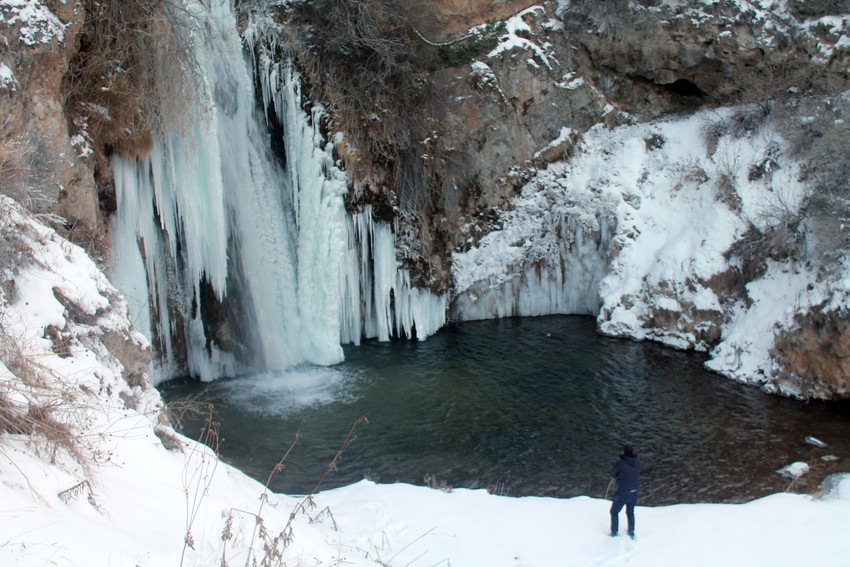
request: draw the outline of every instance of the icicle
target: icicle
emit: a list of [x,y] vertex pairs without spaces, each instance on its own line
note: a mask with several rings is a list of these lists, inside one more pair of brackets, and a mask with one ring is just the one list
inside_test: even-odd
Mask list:
[[[409,271],[400,267],[396,257],[394,232],[389,224],[372,220],[371,206],[365,206],[363,212],[352,216],[348,226],[348,260],[345,264],[347,284],[343,291],[346,306],[355,306],[355,296],[360,295],[362,299],[362,312],[343,311],[341,341],[359,344],[360,336],[385,340],[395,336],[424,340],[446,324],[447,296],[434,294],[429,291],[411,287]],[[361,283],[357,286],[352,284],[355,280]]]
[[[599,215],[594,226],[586,221],[580,222],[570,215],[553,219],[552,228],[560,237],[550,239],[546,254],[536,251],[539,255],[532,259],[523,257],[514,272],[495,282],[481,281],[470,287],[454,300],[453,316],[461,320],[469,320],[516,316],[537,316],[551,314],[597,314],[600,306],[598,294],[599,284],[609,270],[607,254],[612,231],[605,216]],[[462,263],[456,260],[456,268]]]

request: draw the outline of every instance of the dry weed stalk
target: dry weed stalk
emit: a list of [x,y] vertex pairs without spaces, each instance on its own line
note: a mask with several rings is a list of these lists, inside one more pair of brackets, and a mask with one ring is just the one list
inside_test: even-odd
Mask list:
[[[262,512],[265,504],[268,500],[268,488],[274,476],[283,470],[286,461],[301,437],[301,427],[299,427],[292,442],[284,454],[269,474],[262,493],[258,510],[254,516],[256,520],[252,534],[246,560],[246,567],[248,567],[251,558],[258,533],[263,528],[262,519]],[[265,544],[264,549],[269,550],[268,544]]]
[[[227,542],[233,538],[233,514],[238,513],[254,517],[255,524],[245,562],[245,567],[259,564],[264,567],[275,565],[283,565],[283,554],[286,548],[292,541],[294,533],[292,524],[299,513],[306,514],[312,523],[325,516],[329,517],[335,529],[337,525],[328,507],[322,510],[315,516],[311,517],[308,511],[315,509],[314,495],[320,490],[330,473],[335,470],[340,459],[355,438],[355,431],[360,425],[369,422],[365,416],[361,416],[354,423],[331,461],[326,468],[322,476],[308,495],[298,502],[291,512],[285,526],[273,536],[266,528],[262,513],[269,494],[268,488],[274,476],[282,471],[287,460],[301,437],[301,428],[298,429],[290,446],[269,474],[260,499],[260,505],[256,513],[231,507],[221,534],[221,540]],[[258,536],[263,541],[263,556],[258,563],[254,553],[254,545]],[[226,565],[226,544],[222,552],[221,565]]]
[[56,463],[60,452],[64,451],[87,473],[95,454],[84,446],[82,436],[72,426],[73,421],[84,422],[82,415],[86,410],[85,404],[54,370],[38,362],[37,357],[24,347],[20,339],[9,336],[2,324],[3,313],[0,311],[0,359],[9,371],[10,375],[0,376],[0,433],[27,435],[32,446],[38,451],[40,445],[49,455],[50,462]]
[[164,407],[163,412],[165,421],[170,424],[178,431],[183,429],[185,422],[198,420],[202,416],[208,415],[210,405],[202,400],[209,395],[209,388],[206,388],[201,391],[182,399],[168,401]]
[[79,42],[80,48],[70,65],[63,82],[64,108],[80,134],[90,140],[94,151],[96,172],[100,176],[108,171],[107,155],[117,152],[131,156],[146,154],[152,148],[153,134],[187,129],[191,116],[186,111],[186,102],[194,99],[203,89],[203,82],[195,55],[193,35],[201,27],[195,16],[180,2],[173,0],[81,0],[86,16]]
[[220,443],[219,429],[221,424],[214,419],[214,406],[210,403],[207,407],[207,414],[198,439],[198,443],[193,444],[183,469],[183,486],[186,508],[184,542],[181,554],[180,565],[184,565],[186,550],[195,546],[192,530],[204,498],[208,494],[219,460],[218,455]]

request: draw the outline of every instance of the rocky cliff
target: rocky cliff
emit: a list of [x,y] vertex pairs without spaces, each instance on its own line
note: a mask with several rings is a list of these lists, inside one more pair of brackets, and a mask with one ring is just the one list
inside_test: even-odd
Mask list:
[[[586,146],[585,134],[600,124],[610,128],[701,116],[692,127],[703,134],[690,143],[691,154],[663,173],[672,186],[702,188],[715,194],[706,207],[730,211],[735,224],[714,257],[717,269],[646,274],[644,282],[627,294],[550,303],[549,312],[597,312],[603,332],[714,352],[716,371],[790,395],[833,397],[847,396],[850,377],[843,369],[844,324],[823,324],[847,317],[841,302],[790,306],[794,320],[779,318],[764,330],[776,339],[769,362],[742,364],[740,353],[752,348],[749,342],[729,340],[738,312],[754,312],[749,284],[766,276],[766,261],[816,263],[814,281],[842,269],[814,249],[830,239],[842,249],[847,241],[816,236],[818,221],[807,218],[813,194],[832,191],[810,174],[827,162],[844,161],[802,139],[836,139],[845,134],[799,124],[811,101],[832,97],[847,88],[847,6],[839,2],[793,2],[784,7],[768,2],[576,2],[435,4],[432,27],[421,26],[441,41],[436,54],[415,43],[410,52],[429,63],[411,69],[435,88],[427,100],[404,111],[418,117],[410,127],[414,159],[409,148],[378,160],[365,159],[370,152],[349,135],[339,148],[352,174],[353,189],[365,201],[389,203],[400,224],[401,254],[422,285],[451,293],[453,316],[460,319],[548,312],[523,300],[529,289],[557,280],[565,296],[564,278],[616,287],[618,266],[627,264],[623,253],[642,238],[617,204],[558,205],[552,200],[534,215],[528,214],[526,194],[550,195],[549,164],[570,163]],[[481,246],[482,239],[519,220],[541,227],[522,236],[526,244],[493,250],[495,237]],[[576,239],[596,241],[593,264],[605,264],[600,277],[574,268]],[[641,191],[657,172],[648,168],[614,199],[638,210]],[[665,136],[649,128],[642,134],[646,159],[671,152]],[[754,200],[783,202],[785,193],[798,190],[804,195],[779,217],[752,204]],[[523,249],[520,259],[505,255],[496,271],[480,271],[486,260],[468,260],[472,252],[485,248],[488,256]],[[773,139],[741,150],[734,141],[759,135]],[[469,265],[476,265],[477,281],[469,281]],[[330,124],[346,133],[346,120]],[[742,109],[729,115],[720,111],[726,106]],[[781,166],[790,177],[772,177]],[[420,176],[399,175],[419,167]],[[831,175],[846,182],[845,169]],[[844,110],[832,117],[841,125]],[[489,22],[488,11],[502,19]],[[618,318],[628,312],[630,323]]]
[[77,52],[77,41],[83,25],[84,13],[81,2],[62,2],[26,4],[7,2],[0,4],[0,32],[3,44],[0,48],[0,115],[4,116],[0,137],[4,191],[39,212],[55,212],[64,217],[66,228],[77,233],[80,240],[90,238],[101,226],[97,195],[90,159],[91,147],[83,136],[70,137],[63,101],[62,85],[71,60]]

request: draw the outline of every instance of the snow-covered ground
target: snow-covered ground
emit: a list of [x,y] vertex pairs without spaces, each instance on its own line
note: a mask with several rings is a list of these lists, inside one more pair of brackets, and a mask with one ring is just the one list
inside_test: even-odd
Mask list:
[[[637,566],[698,565],[846,566],[850,551],[850,475],[836,478],[832,490],[820,498],[783,493],[740,505],[701,504],[637,509],[637,541],[608,537],[608,501],[583,497],[567,499],[502,497],[479,490],[444,491],[400,484],[378,485],[368,481],[318,494],[311,499],[266,493],[262,485],[221,462],[208,450],[158,424],[159,397],[139,376],[132,388],[121,378],[126,369],[104,346],[121,351],[116,336],[137,349],[145,340],[132,331],[123,299],[80,248],[65,241],[5,198],[0,196],[0,236],[14,257],[4,256],[4,267],[19,266],[11,286],[11,272],[4,272],[0,289],[0,318],[4,357],[0,369],[0,415],[7,430],[13,410],[38,417],[28,406],[50,405],[50,414],[76,437],[75,450],[85,467],[59,445],[45,442],[39,434],[8,431],[0,435],[0,566],[137,566],[262,564],[296,566],[486,566],[623,565]],[[182,446],[181,451],[164,447],[163,437]]]

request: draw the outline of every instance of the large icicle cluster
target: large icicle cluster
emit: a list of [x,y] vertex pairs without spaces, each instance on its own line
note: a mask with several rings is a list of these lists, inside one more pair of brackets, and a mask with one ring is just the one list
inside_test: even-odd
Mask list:
[[[188,4],[204,33],[194,41],[198,47],[195,54],[205,82],[205,89],[187,110],[191,115],[191,127],[180,137],[173,133],[158,139],[148,157],[130,161],[117,156],[113,161],[119,210],[113,222],[116,247],[123,252],[116,258],[115,279],[124,287],[139,280],[139,263],[130,253],[137,239],[142,244],[149,290],[156,303],[154,312],[159,316],[154,329],[164,354],[162,373],[166,377],[178,371],[172,347],[176,332],[185,333],[188,371],[206,380],[236,370],[233,356],[219,351],[205,336],[202,315],[201,281],[206,281],[220,300],[226,295],[229,266],[228,247],[233,238],[241,243],[247,235],[240,222],[252,213],[262,216],[280,198],[273,194],[280,175],[265,154],[253,116],[251,83],[238,37],[229,32],[236,28],[228,2],[213,2],[207,10],[196,4]],[[286,251],[282,223],[272,224],[274,215],[252,219],[267,247],[280,247],[283,255]],[[183,329],[178,329],[179,321],[172,321],[174,311],[183,317]],[[133,295],[142,302],[147,295],[141,290]]]
[[[133,160],[114,158],[118,211],[112,222],[116,253],[115,280],[135,299],[141,328],[147,322],[148,296],[154,299],[154,332],[163,352],[160,380],[182,371],[173,347],[179,335],[185,336],[187,372],[207,380],[242,370],[234,355],[221,350],[205,330],[203,282],[207,282],[219,301],[237,301],[243,338],[257,359],[244,361],[263,369],[280,370],[303,363],[327,365],[343,360],[341,342],[359,343],[363,337],[416,336],[422,340],[445,324],[446,298],[411,287],[409,274],[397,262],[392,226],[373,222],[368,210],[349,218],[343,204],[348,180],[333,159],[333,146],[320,131],[324,110],[316,104],[309,114],[303,110],[300,79],[289,62],[274,62],[253,30],[247,36],[266,117],[256,111],[253,79],[228,1],[218,0],[206,8],[191,3],[204,35],[197,39],[197,58],[207,87],[191,109],[193,126],[181,136],[174,133],[157,141],[149,157]],[[284,131],[285,168],[272,153],[266,119],[274,115]]]
[[[362,338],[388,339],[392,336],[424,339],[439,330],[446,322],[447,297],[411,286],[409,271],[400,266],[396,256],[395,233],[391,224],[373,221],[371,207],[366,206],[362,212],[346,215],[337,201],[330,208],[328,195],[342,198],[348,181],[333,159],[333,143],[325,140],[319,127],[326,113],[321,105],[312,106],[309,117],[301,108],[302,98],[300,78],[289,61],[275,62],[263,48],[263,42],[270,39],[257,37],[253,27],[246,36],[256,55],[255,64],[267,117],[272,109],[283,123],[288,175],[292,189],[294,211],[299,233],[299,271],[312,293],[301,305],[312,305],[310,331],[318,333],[328,329],[338,329],[338,335],[324,337],[329,341],[359,344]],[[312,272],[320,266],[332,266],[336,263],[340,268],[338,274],[331,274],[331,270]]]
[[347,224],[348,234],[348,249],[344,267],[345,275],[341,292],[344,308],[342,312],[341,329],[343,342],[359,344],[361,337],[387,340],[392,336],[417,337],[422,340],[438,331],[446,323],[447,296],[412,287],[408,270],[400,267],[396,258],[395,237],[389,224],[373,220],[371,207],[367,206],[362,213],[350,216]]

